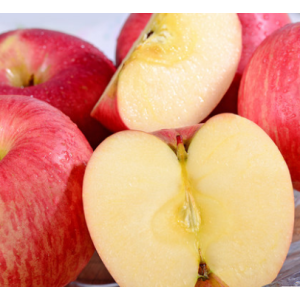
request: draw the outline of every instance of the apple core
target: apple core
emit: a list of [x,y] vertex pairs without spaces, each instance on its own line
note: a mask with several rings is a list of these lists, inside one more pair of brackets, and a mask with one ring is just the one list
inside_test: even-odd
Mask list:
[[179,134],[177,137],[177,156],[180,163],[181,168],[182,172],[182,179],[185,190],[184,203],[179,213],[179,223],[183,225],[186,230],[196,233],[199,232],[199,228],[201,223],[201,219],[199,209],[198,209],[193,195],[191,189],[188,179],[186,168],[187,153],[186,152],[182,137]]
[[[183,203],[182,207],[179,212],[178,221],[186,230],[195,234],[196,235],[196,239],[198,242],[199,239],[201,220],[199,207],[197,206],[190,183],[188,178],[188,174],[186,168],[186,163],[188,155],[181,135],[176,135],[177,143],[177,156],[181,167],[183,184],[185,191]],[[214,274],[211,271],[201,256],[201,250],[198,243],[196,242],[198,248],[199,258],[198,279],[195,285],[197,288],[204,285],[211,286],[228,286]]]

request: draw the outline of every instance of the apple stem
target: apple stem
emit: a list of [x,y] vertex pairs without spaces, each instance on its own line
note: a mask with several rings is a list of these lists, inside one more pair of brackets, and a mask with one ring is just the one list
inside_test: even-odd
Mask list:
[[178,147],[179,144],[183,144],[183,139],[181,135],[177,135],[176,137],[177,145]]
[[27,86],[26,84],[27,87],[34,86],[34,74],[31,74],[30,78],[29,79]]
[[183,140],[181,135],[177,135],[176,137],[177,145],[177,155],[178,159],[181,163],[185,161],[187,157],[187,155],[184,145]]

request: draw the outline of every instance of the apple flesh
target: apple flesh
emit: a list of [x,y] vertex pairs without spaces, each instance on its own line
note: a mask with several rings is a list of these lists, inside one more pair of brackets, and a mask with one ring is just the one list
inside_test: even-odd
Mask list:
[[126,129],[133,129],[147,131],[154,131],[166,128],[182,127],[198,123],[208,115],[221,99],[230,85],[236,70],[240,56],[241,46],[241,26],[236,14],[153,14],[145,29],[121,65],[92,112],[92,116],[112,131],[118,131]]
[[300,83],[300,79],[299,75],[300,69],[299,63],[300,51],[299,39],[300,35],[300,23],[296,23],[287,25],[275,32],[270,36],[257,48],[244,73],[241,83],[239,94],[238,110],[239,114],[253,121],[266,131],[279,148],[288,165],[295,189],[300,190],[300,162],[299,158],[300,148],[300,129],[299,125],[300,113],[300,92],[299,87]]
[[90,234],[98,253],[111,274],[120,286],[261,286],[269,283],[276,277],[286,257],[292,237],[294,217],[293,189],[289,172],[284,160],[278,149],[264,131],[251,121],[233,114],[221,114],[210,119],[204,125],[160,132],[152,134],[134,130],[118,132],[104,140],[94,152],[88,164],[84,178],[83,191],[84,210]]
[[93,148],[111,133],[89,115],[91,111],[106,87],[115,71],[114,65],[106,58],[104,54],[90,44],[76,37],[59,32],[42,29],[24,29],[8,32],[0,35],[0,94],[7,95],[20,95],[31,96],[44,101],[54,106],[70,117],[73,122],[77,124],[79,128],[87,138]]
[[75,279],[88,262],[94,251],[94,247],[89,235],[84,216],[82,200],[82,189],[83,177],[86,165],[92,153],[91,147],[76,125],[66,116],[58,110],[48,104],[30,97],[20,96],[1,96],[0,96],[0,248],[0,287],[30,286],[64,286]]
[[[235,75],[230,87],[222,99],[213,111],[208,118],[214,115],[225,112],[237,113],[238,91],[242,74],[253,53],[260,43],[269,35],[276,30],[291,22],[288,14],[284,13],[237,13],[242,26],[242,52],[239,64]],[[116,58],[117,66],[119,66],[130,50],[133,44],[138,38],[147,24],[152,14],[148,13],[133,13],[135,14],[130,14],[123,27],[118,38],[116,54]]]
[[131,13],[123,26],[117,40],[116,53],[116,65],[119,66],[125,58],[134,44],[136,42],[148,23],[153,13]]

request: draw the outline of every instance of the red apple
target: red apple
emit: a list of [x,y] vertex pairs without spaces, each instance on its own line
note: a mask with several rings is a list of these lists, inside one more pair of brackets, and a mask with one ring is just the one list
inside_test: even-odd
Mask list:
[[220,113],[227,112],[237,113],[238,91],[240,84],[241,78],[244,70],[252,55],[255,50],[265,38],[276,30],[291,22],[289,17],[287,13],[239,13],[238,16],[242,25],[242,31],[243,35],[242,40],[243,44],[241,57],[238,68],[232,83],[226,94],[210,115],[209,117]]
[[284,157],[288,165],[292,178],[295,189],[300,190],[300,100],[300,75],[300,65],[299,61],[300,55],[300,23],[296,23],[287,25],[275,32],[270,36],[258,47],[250,61],[243,75],[239,92],[238,109],[239,114],[253,121],[265,130],[277,145]]
[[[257,46],[270,34],[286,24],[291,22],[288,14],[284,13],[239,13],[238,16],[242,26],[242,54],[237,71],[229,89],[220,102],[209,116],[212,116],[224,112],[228,112],[237,113],[237,106],[238,90],[242,74],[248,62]],[[152,14],[142,13],[138,13],[134,14],[130,14],[122,29],[118,38],[116,53],[116,60],[118,66],[125,57],[147,24]]]
[[97,148],[90,159],[84,176],[83,191],[84,210],[88,227],[96,249],[110,273],[120,286],[259,286],[268,284],[275,279],[286,257],[292,238],[294,218],[294,198],[290,175],[284,159],[276,146],[265,132],[258,126],[249,120],[233,114],[220,114],[207,121],[203,126],[197,125],[177,130],[173,129],[152,133],[131,130],[118,132],[105,139]]
[[79,129],[70,119],[57,109],[44,102],[29,97],[15,96],[0,96],[0,246],[0,286],[63,286],[74,280],[88,262],[94,252],[94,248],[87,229],[83,212],[82,197],[82,183],[86,165],[92,153],[91,147]]
[[32,96],[49,103],[68,115],[84,134],[92,146],[95,147],[110,133],[101,125],[89,116],[93,107],[98,100],[115,71],[115,68],[111,61],[107,59],[103,53],[90,44],[76,37],[59,32],[41,29],[26,29],[8,32],[0,35],[0,94],[11,95],[23,95]]

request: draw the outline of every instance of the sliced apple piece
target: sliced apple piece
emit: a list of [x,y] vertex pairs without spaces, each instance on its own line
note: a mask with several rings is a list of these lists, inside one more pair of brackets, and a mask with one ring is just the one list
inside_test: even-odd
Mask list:
[[166,128],[174,128],[197,124],[207,116],[219,102],[231,83],[237,68],[241,51],[241,28],[239,20],[236,14],[154,14],[151,18],[145,29],[126,57],[100,99],[92,111],[92,116],[102,123],[112,131],[118,131],[126,129],[134,129],[149,132]]
[[[136,131],[123,131],[115,134],[108,138],[97,148],[88,164],[85,175],[83,189],[84,209],[88,227],[93,241],[98,252],[109,271],[120,286],[260,286],[273,282],[286,257],[292,237],[294,217],[293,189],[289,172],[285,162],[276,146],[263,130],[249,120],[230,114],[223,114],[212,118],[199,129],[199,124],[195,130],[188,128],[153,134]],[[178,145],[174,148],[175,136]]]

